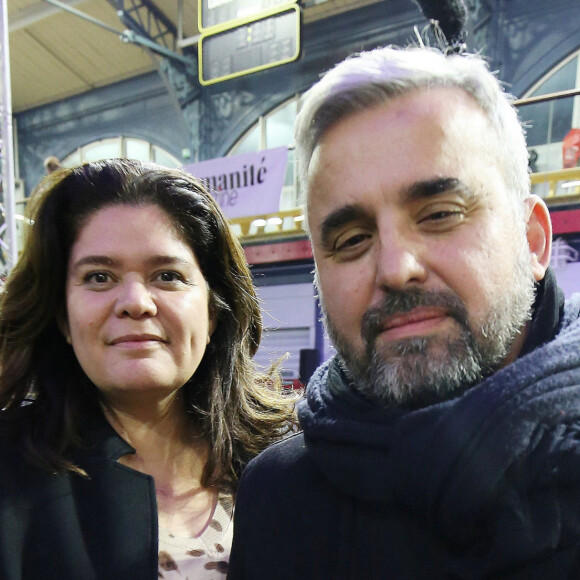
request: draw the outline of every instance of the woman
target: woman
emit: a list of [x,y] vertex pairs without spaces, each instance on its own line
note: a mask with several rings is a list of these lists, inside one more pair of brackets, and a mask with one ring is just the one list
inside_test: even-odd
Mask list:
[[294,427],[293,400],[283,396],[274,378],[258,377],[251,361],[261,338],[260,310],[243,252],[215,202],[199,181],[184,172],[117,158],[48,175],[31,200],[32,223],[25,247],[0,296],[0,411],[2,434],[0,452],[0,577],[4,580],[51,578],[73,579],[225,578],[231,540],[232,499],[240,472],[250,458]]

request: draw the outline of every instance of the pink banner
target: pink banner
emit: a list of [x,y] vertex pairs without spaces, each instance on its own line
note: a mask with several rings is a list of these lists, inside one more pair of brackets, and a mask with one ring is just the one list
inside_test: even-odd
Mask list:
[[235,218],[274,213],[279,210],[280,197],[285,177],[288,151],[286,146],[256,152],[209,160],[187,165],[182,168],[204,181],[228,218]]

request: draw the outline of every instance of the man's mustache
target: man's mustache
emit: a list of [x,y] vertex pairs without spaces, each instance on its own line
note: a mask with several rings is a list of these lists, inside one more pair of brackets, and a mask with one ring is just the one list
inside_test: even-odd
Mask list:
[[387,318],[409,312],[418,307],[439,307],[444,309],[446,313],[457,321],[462,327],[469,329],[468,313],[465,304],[456,294],[450,291],[431,291],[420,288],[411,288],[407,290],[390,290],[384,297],[380,305],[370,308],[363,316],[361,327],[361,335],[367,345],[372,345],[383,327]]

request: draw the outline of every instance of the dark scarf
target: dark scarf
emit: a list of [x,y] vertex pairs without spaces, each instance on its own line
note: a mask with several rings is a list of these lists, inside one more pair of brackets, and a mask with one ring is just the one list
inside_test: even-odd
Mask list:
[[[337,358],[331,359],[316,372],[308,386],[306,399],[299,404],[299,415],[310,455],[331,482],[348,495],[360,500],[393,503],[424,517],[456,542],[473,544],[473,537],[480,533],[481,526],[473,523],[488,519],[486,526],[498,526],[498,515],[489,505],[502,488],[523,484],[520,478],[527,477],[536,457],[545,458],[567,427],[580,421],[580,295],[574,296],[562,311],[561,296],[551,273],[538,294],[535,316],[523,354],[519,359],[454,399],[413,411],[387,410],[367,401],[351,388]],[[523,542],[532,541],[515,504],[517,495],[503,507],[513,518],[513,533],[519,533]],[[495,539],[495,551],[502,552],[502,541],[499,534]]]
[[533,307],[533,316],[525,342],[519,355],[521,357],[527,354],[536,348],[554,339],[559,330],[560,324],[563,318],[565,299],[562,291],[557,285],[556,277],[549,267],[544,278],[537,286],[536,295]]

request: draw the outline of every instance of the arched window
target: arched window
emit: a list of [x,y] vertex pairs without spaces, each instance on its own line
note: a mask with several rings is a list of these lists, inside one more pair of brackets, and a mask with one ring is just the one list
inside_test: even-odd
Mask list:
[[[519,105],[520,118],[527,126],[527,141],[530,154],[530,167],[534,173],[531,179],[533,192],[546,199],[548,204],[563,202],[576,201],[580,195],[580,112],[580,96],[566,95],[566,91],[572,91],[580,87],[580,51],[576,51],[562,61],[537,82],[522,99],[559,94],[557,98]],[[577,234],[556,233],[552,248],[551,265],[556,274],[559,285],[567,296],[578,291],[578,282],[580,274],[580,264],[578,260]]]
[[71,167],[87,161],[95,161],[107,158],[123,157],[143,161],[152,161],[167,167],[179,167],[182,165],[179,160],[163,149],[144,140],[133,138],[120,136],[118,137],[103,139],[86,144],[79,148],[62,160],[62,164],[66,167]]
[[267,114],[259,117],[258,121],[238,140],[228,153],[228,155],[234,155],[252,152],[284,146],[288,146],[288,162],[284,186],[281,196],[279,209],[283,211],[295,208],[298,204],[296,190],[296,168],[294,150],[294,125],[298,109],[298,94],[271,111]]
[[[580,96],[570,96],[562,98],[548,100],[519,106],[520,117],[527,127],[527,140],[531,158],[531,167],[534,172],[541,172],[559,170],[572,164],[566,165],[564,161],[563,142],[576,132],[580,135]],[[580,87],[580,50],[565,59],[543,77],[524,95],[523,99],[565,91]]]

